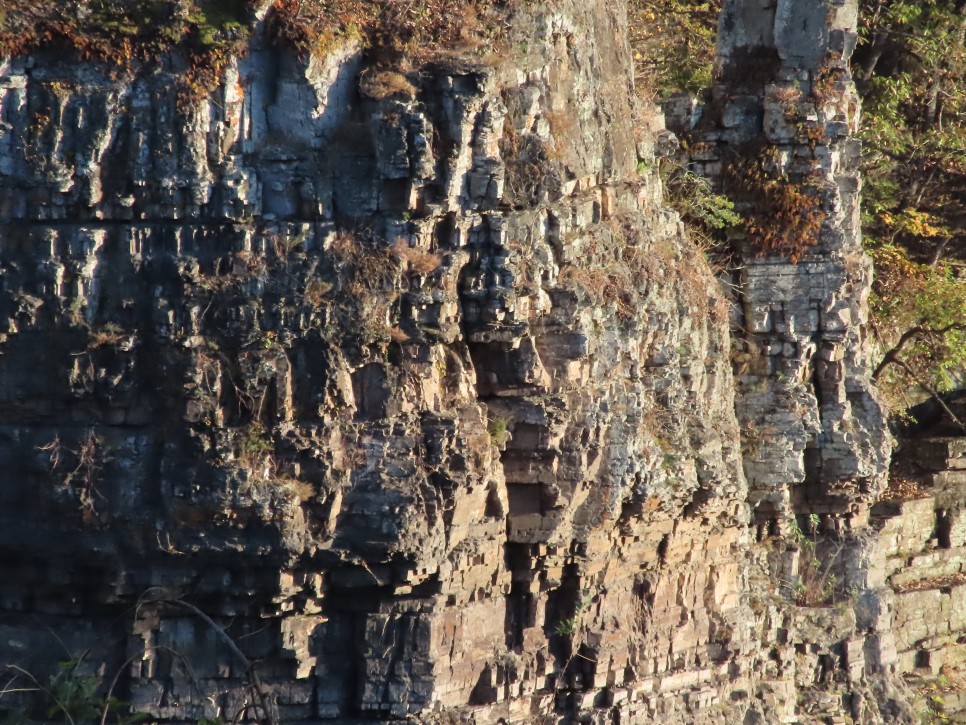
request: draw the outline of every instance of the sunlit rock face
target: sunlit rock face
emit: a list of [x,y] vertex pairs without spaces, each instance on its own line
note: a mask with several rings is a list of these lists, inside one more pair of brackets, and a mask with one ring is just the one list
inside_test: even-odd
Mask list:
[[[690,159],[696,171],[711,179],[736,200],[737,210],[750,220],[734,236],[735,255],[728,270],[735,304],[732,321],[736,408],[742,435],[743,464],[758,545],[750,550],[767,558],[766,578],[780,590],[791,585],[796,604],[837,604],[837,615],[804,607],[779,607],[796,653],[775,649],[799,691],[797,706],[786,713],[796,721],[848,715],[863,722],[911,721],[907,694],[897,682],[892,590],[886,582],[878,530],[888,523],[888,513],[871,507],[885,488],[892,442],[869,378],[867,303],[872,267],[862,251],[859,224],[858,100],[847,63],[856,43],[857,6],[850,2],[807,4],[783,2],[764,12],[755,2],[726,2],[719,23],[719,74],[704,113],[672,120],[672,125],[701,139]],[[826,678],[827,666],[841,669],[837,684]],[[775,536],[795,544],[769,551]],[[767,600],[753,599],[756,609],[775,605]]]
[[[870,267],[861,246],[858,216],[859,189],[857,128],[859,106],[847,63],[856,42],[857,9],[854,3],[779,3],[772,12],[761,13],[749,3],[727,2],[720,21],[719,61],[723,69],[714,95],[720,99],[717,128],[707,136],[714,145],[699,165],[711,176],[720,175],[734,149],[753,152],[757,165],[772,174],[780,174],[786,187],[815,199],[814,206],[795,215],[815,217],[815,232],[775,253],[762,253],[762,236],[751,232],[743,242],[739,278],[742,304],[735,350],[740,358],[738,409],[744,427],[767,443],[744,457],[752,501],[761,522],[808,512],[848,518],[882,490],[891,445],[881,411],[870,389],[865,340]],[[781,214],[781,199],[770,199],[752,212]]]
[[[509,36],[487,56],[443,52],[406,76],[380,68],[350,41],[323,58],[300,58],[255,38],[207,101],[184,107],[169,70],[124,73],[47,56],[7,61],[0,77],[0,332],[0,572],[0,660],[38,673],[89,650],[82,667],[117,685],[133,708],[163,722],[214,719],[449,722],[795,722],[805,692],[829,712],[850,712],[866,701],[887,722],[890,633],[881,571],[868,558],[868,506],[881,485],[889,445],[879,410],[869,391],[862,339],[869,274],[857,237],[853,95],[845,64],[854,30],[854,7],[833,5],[803,19],[792,2],[768,11],[732,2],[723,14],[721,102],[696,169],[713,177],[724,148],[762,139],[817,185],[822,232],[799,261],[755,255],[749,241],[728,296],[664,202],[654,141],[667,138],[662,113],[633,99],[623,3],[559,1],[508,17]],[[839,611],[793,607],[786,583],[797,574],[795,553],[777,537],[809,513],[818,515],[834,570],[858,596]],[[813,147],[773,109],[770,88],[793,77],[806,86],[841,39],[836,76],[814,113],[828,137]],[[740,71],[750,48],[779,58],[767,80]],[[27,707],[26,697],[0,699],[0,709]]]

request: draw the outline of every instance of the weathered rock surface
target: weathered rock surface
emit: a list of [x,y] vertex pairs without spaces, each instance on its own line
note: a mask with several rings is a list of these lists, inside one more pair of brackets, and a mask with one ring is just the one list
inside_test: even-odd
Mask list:
[[[821,238],[798,260],[757,256],[747,239],[730,300],[663,200],[654,161],[668,137],[658,110],[634,107],[622,3],[560,1],[520,12],[498,63],[444,54],[407,78],[416,87],[381,97],[366,90],[376,68],[351,42],[324,59],[301,60],[256,39],[207,104],[179,109],[170,70],[119,74],[45,57],[8,60],[0,73],[0,462],[0,661],[40,673],[52,663],[88,652],[81,667],[118,682],[123,698],[160,721],[273,717],[291,721],[655,722],[900,722],[906,715],[892,681],[914,644],[891,630],[908,609],[886,584],[893,540],[927,545],[904,509],[878,533],[868,525],[870,506],[883,485],[890,443],[869,383],[862,337],[870,272],[857,236],[856,105],[845,62],[854,43],[855,3],[820,3],[820,11],[732,1],[722,19],[723,74],[696,169],[714,177],[726,148],[754,142],[777,147],[793,174],[807,174],[821,200]],[[809,548],[789,537],[797,517],[802,528],[817,516],[815,553],[838,578],[834,607],[792,606]],[[812,90],[820,69],[836,71],[811,111],[822,139],[812,143],[774,107],[776,83]],[[766,78],[746,64],[777,57]],[[0,708],[21,708],[26,700],[6,696]]]
[[[794,720],[838,722],[844,714],[862,721],[906,721],[910,716],[894,677],[897,671],[890,590],[885,584],[875,532],[869,529],[870,506],[885,486],[891,441],[870,383],[864,340],[871,269],[861,249],[858,218],[858,145],[851,135],[857,128],[858,103],[847,62],[855,45],[857,12],[854,3],[781,3],[765,12],[752,3],[727,2],[721,16],[719,53],[722,69],[710,107],[678,118],[679,130],[699,135],[703,143],[691,159],[700,173],[719,179],[727,193],[735,187],[733,167],[764,179],[779,179],[787,191],[783,200],[763,185],[761,199],[738,196],[739,210],[764,217],[757,228],[736,239],[737,258],[733,266],[736,313],[733,319],[736,403],[743,439],[743,461],[758,537],[767,548],[769,534],[781,532],[795,544],[767,557],[768,581],[791,583],[798,601],[837,600],[841,617],[830,619],[826,609],[816,621],[807,608],[789,608],[782,613],[796,654],[789,662],[798,691]],[[781,215],[797,196],[816,200],[796,214],[814,221],[815,232],[797,240],[794,226],[775,236],[766,217]]]
[[234,714],[246,697],[241,662],[205,622],[173,601],[186,601],[229,626],[284,718],[406,717],[459,708],[484,723],[560,712],[699,713],[709,721],[738,709],[719,688],[752,645],[743,627],[745,496],[732,403],[726,303],[661,200],[658,177],[637,177],[638,153],[649,154],[650,131],[633,126],[622,15],[613,6],[566,3],[519,19],[520,54],[499,67],[443,60],[424,69],[415,97],[368,98],[356,88],[365,63],[353,48],[307,64],[258,46],[229,73],[213,102],[182,115],[164,72],[117,80],[90,66],[12,60],[5,69],[4,283],[5,469],[2,546],[9,553],[4,617],[18,644],[5,644],[4,661],[41,649],[51,626],[74,650],[94,644],[113,669],[131,655],[130,701],[157,718],[187,720]]

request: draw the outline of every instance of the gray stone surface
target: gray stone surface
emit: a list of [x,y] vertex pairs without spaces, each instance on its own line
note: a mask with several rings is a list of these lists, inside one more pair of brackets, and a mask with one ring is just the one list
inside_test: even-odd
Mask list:
[[[762,140],[778,149],[791,175],[808,173],[824,199],[822,235],[800,260],[757,256],[746,242],[730,300],[664,200],[659,173],[637,168],[677,148],[658,109],[634,106],[622,3],[563,1],[526,10],[514,20],[504,58],[490,62],[444,54],[407,76],[417,92],[379,100],[364,92],[370,60],[350,41],[319,62],[256,45],[230,68],[209,101],[179,110],[168,70],[117,76],[98,66],[37,59],[7,61],[0,73],[0,471],[0,661],[38,672],[85,650],[91,673],[105,679],[120,671],[126,700],[159,721],[254,717],[251,677],[281,720],[347,722],[845,722],[905,722],[910,716],[894,673],[927,651],[931,670],[956,657],[962,589],[903,591],[899,583],[959,567],[966,525],[950,512],[938,552],[936,499],[870,507],[884,485],[890,442],[870,384],[863,337],[870,272],[858,238],[854,92],[845,66],[856,4],[728,2],[722,16],[720,114],[685,103],[689,129],[700,116],[717,144]],[[936,493],[958,502],[961,447],[937,442]],[[782,88],[802,87],[802,114],[825,134],[814,144],[785,115]],[[819,62],[838,48],[837,77],[820,102],[808,101]],[[797,607],[798,584],[821,587],[836,577],[831,607]],[[694,160],[711,176],[722,171],[719,145]]]

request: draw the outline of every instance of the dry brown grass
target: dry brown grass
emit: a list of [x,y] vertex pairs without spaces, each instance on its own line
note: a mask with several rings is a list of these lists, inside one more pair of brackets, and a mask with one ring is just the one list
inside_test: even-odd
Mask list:
[[303,295],[303,300],[310,306],[317,309],[321,307],[325,301],[326,297],[333,288],[332,284],[320,279],[312,279],[307,282]]
[[812,84],[811,95],[819,104],[824,104],[837,97],[837,87],[847,71],[835,64],[838,62],[828,57],[816,74]]
[[409,268],[409,270],[417,274],[426,275],[438,269],[441,263],[441,257],[437,254],[421,249],[409,246],[405,240],[398,240],[393,247],[393,252],[400,261]]
[[392,249],[369,242],[357,235],[346,232],[342,232],[336,236],[331,245],[331,250],[343,272],[347,273],[347,285],[351,294],[362,294],[366,291],[390,289],[399,272],[399,262]]
[[604,268],[596,268],[588,269],[581,266],[571,265],[561,270],[560,280],[565,286],[581,291],[596,305],[613,305],[620,319],[630,320],[637,314],[639,295],[631,272],[625,265],[615,264]]
[[892,463],[890,467],[888,484],[878,497],[877,501],[890,501],[903,502],[924,498],[930,495],[930,491],[924,484],[924,475],[922,471],[909,457],[907,449],[900,448],[893,457]]
[[59,477],[58,485],[63,489],[72,491],[76,497],[85,518],[96,516],[95,501],[103,498],[96,486],[102,470],[109,458],[106,454],[103,439],[96,435],[94,429],[90,429],[75,449],[67,448],[58,436],[44,446],[39,447],[40,451],[48,454],[51,473]]
[[797,103],[802,97],[802,90],[796,86],[782,86],[775,89],[771,95],[772,95],[775,100],[783,104],[790,104]]
[[301,504],[309,501],[316,496],[316,490],[315,486],[308,482],[293,477],[283,476],[276,476],[271,481],[283,494]]
[[491,40],[508,26],[505,21],[520,0],[396,0],[390,3],[379,0],[275,0],[267,19],[270,34],[275,40],[295,49],[301,54],[323,56],[333,47],[346,39],[356,39],[384,58],[407,56],[429,58],[433,51],[443,48],[455,48],[466,51],[482,46],[485,40]]
[[360,80],[359,87],[362,94],[376,100],[382,100],[394,97],[413,98],[417,92],[417,88],[401,73],[397,71],[384,70],[363,74]]
[[409,335],[398,326],[391,329],[389,335],[392,342],[399,344],[405,343],[411,339]]
[[899,593],[932,589],[944,589],[959,586],[966,584],[966,574],[961,573],[938,576],[916,581],[901,585],[893,585],[894,590]]
[[[339,279],[339,293],[333,300],[346,328],[369,342],[389,342],[397,307],[396,302],[403,287],[402,275],[404,262],[397,249],[377,240],[368,239],[359,234],[344,232],[337,235],[330,244],[329,251]],[[439,261],[416,253],[420,250],[411,250],[413,258],[434,269]]]
[[234,438],[234,453],[235,464],[239,470],[245,471],[248,477],[248,484],[253,491],[272,488],[286,498],[294,500],[300,504],[311,500],[316,494],[315,486],[292,475],[291,471],[285,471],[275,455],[275,446],[272,434],[260,423],[254,422],[237,432]]
[[125,337],[123,330],[117,325],[113,323],[109,323],[98,329],[90,331],[89,338],[88,347],[92,348],[118,345]]
[[768,99],[778,103],[782,108],[782,112],[785,120],[789,122],[794,121],[798,114],[798,105],[803,96],[802,90],[796,85],[771,86],[768,91]]

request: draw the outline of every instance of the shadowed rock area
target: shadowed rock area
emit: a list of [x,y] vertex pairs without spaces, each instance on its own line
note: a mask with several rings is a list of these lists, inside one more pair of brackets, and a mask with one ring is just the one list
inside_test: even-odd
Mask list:
[[[913,516],[929,517],[932,505],[875,503],[886,483],[891,441],[870,384],[864,334],[870,273],[858,234],[857,104],[847,63],[855,41],[856,3],[727,3],[721,23],[720,74],[689,153],[694,170],[720,181],[733,158],[770,158],[814,197],[815,233],[800,254],[739,238],[737,263],[716,276],[664,200],[657,152],[668,154],[664,112],[634,98],[624,2],[562,0],[526,6],[507,18],[508,33],[490,55],[440,51],[413,70],[388,70],[349,39],[320,59],[273,46],[257,22],[246,54],[231,62],[210,98],[185,107],[170,67],[127,73],[46,53],[6,59],[0,70],[0,659],[9,676],[0,711],[42,718],[44,693],[23,685],[28,673],[44,684],[62,660],[74,682],[90,681],[155,722],[687,723],[912,722],[911,696],[896,675],[924,664],[907,621],[921,596],[956,598],[958,590],[896,595],[886,578],[905,566],[897,552],[929,546]],[[809,125],[793,124],[780,106],[782,85],[801,89]],[[945,547],[962,547],[958,514],[942,513]]]

